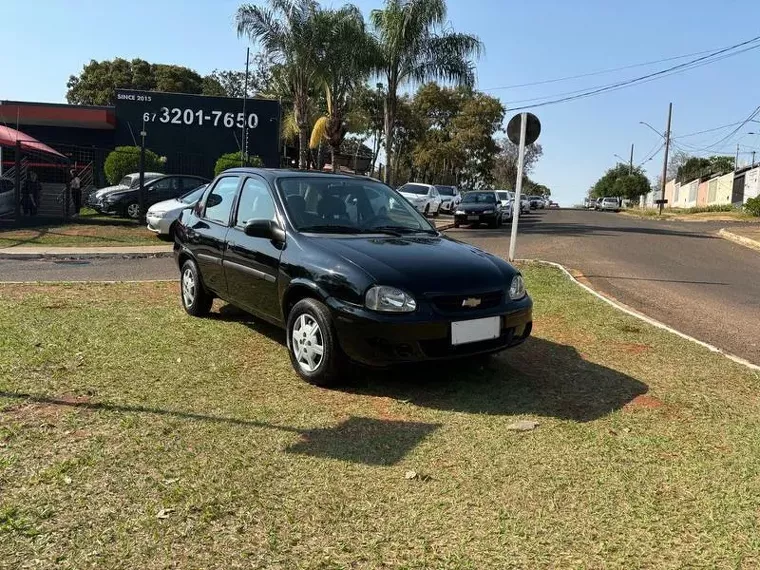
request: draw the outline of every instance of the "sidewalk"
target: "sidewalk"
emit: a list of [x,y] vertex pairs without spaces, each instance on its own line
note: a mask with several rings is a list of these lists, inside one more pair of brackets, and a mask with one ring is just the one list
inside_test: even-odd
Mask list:
[[719,231],[719,235],[725,239],[729,240],[749,248],[760,251],[760,227],[754,226],[747,227],[733,227],[729,230],[724,228]]
[[[173,255],[173,244],[165,244],[145,246],[103,246],[99,247],[93,246],[82,247],[72,246],[19,246],[0,248],[0,260],[14,259],[19,260],[54,258],[72,259],[83,258],[116,258],[169,257]],[[438,218],[431,220],[440,232],[453,227],[453,220],[449,218]]]

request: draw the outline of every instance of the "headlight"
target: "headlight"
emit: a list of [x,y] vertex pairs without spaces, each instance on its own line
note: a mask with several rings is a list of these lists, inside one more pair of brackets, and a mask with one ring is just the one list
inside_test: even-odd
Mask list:
[[522,275],[518,274],[513,277],[509,290],[509,296],[511,300],[516,300],[520,299],[525,296],[526,292],[524,282]]
[[383,286],[373,286],[367,292],[365,298],[365,306],[369,309],[381,312],[413,312],[416,308],[416,302],[414,298],[403,291],[393,287]]
[[156,218],[162,218],[167,214],[164,212],[156,212],[148,210],[147,215]]
[[455,215],[465,215],[465,212],[462,210],[457,210],[455,213]]
[[486,214],[491,214],[495,212],[492,210],[485,210],[481,213]]

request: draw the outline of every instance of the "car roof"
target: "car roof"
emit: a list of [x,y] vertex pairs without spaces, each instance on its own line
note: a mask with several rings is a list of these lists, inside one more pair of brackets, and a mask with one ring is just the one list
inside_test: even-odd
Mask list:
[[381,183],[381,181],[368,176],[353,174],[325,172],[313,170],[287,169],[248,167],[238,167],[225,170],[222,174],[256,174],[266,179],[270,182],[279,179],[301,177],[321,177],[327,179],[345,180],[354,179],[366,180]]

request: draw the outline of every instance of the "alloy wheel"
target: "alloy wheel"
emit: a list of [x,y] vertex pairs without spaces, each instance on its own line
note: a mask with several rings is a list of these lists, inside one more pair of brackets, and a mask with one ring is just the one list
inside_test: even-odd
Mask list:
[[131,218],[135,219],[139,217],[139,204],[130,204],[127,208],[127,215]]
[[194,276],[192,271],[189,267],[185,269],[182,278],[182,295],[183,301],[186,307],[192,306],[196,295],[196,285]]
[[291,349],[300,368],[307,373],[312,373],[319,367],[323,360],[324,356],[324,339],[318,323],[311,315],[304,313],[298,317],[292,331],[291,340],[292,338]]

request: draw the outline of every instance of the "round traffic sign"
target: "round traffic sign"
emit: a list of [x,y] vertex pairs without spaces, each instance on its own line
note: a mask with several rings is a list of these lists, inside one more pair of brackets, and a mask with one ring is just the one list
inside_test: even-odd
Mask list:
[[[529,145],[535,142],[538,138],[541,131],[541,127],[539,119],[531,113],[525,113],[527,121],[525,145]],[[514,116],[509,122],[507,128],[507,135],[510,141],[519,146],[520,142],[521,120],[522,113]]]

